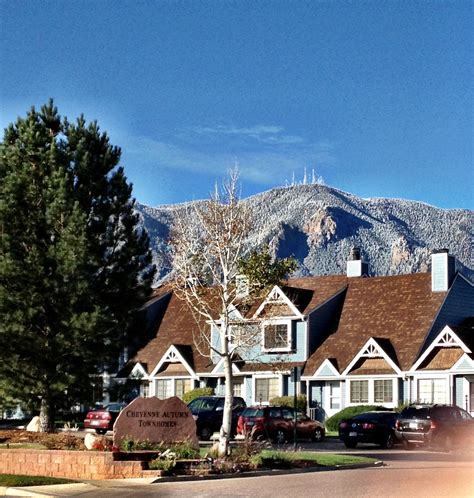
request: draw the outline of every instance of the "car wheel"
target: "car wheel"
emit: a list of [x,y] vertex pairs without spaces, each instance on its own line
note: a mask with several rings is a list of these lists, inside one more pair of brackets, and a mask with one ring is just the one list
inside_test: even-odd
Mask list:
[[100,435],[105,435],[107,433],[107,429],[96,429],[96,433]]
[[323,438],[323,433],[321,429],[322,428],[316,428],[313,433],[312,440],[314,442],[321,442]]
[[357,441],[348,440],[344,440],[344,443],[345,447],[350,448],[352,449],[357,447]]
[[383,449],[384,448],[387,449],[392,449],[394,446],[394,442],[395,444],[394,438],[392,434],[388,434],[383,441],[381,445]]
[[283,444],[286,440],[286,434],[284,430],[280,429],[279,429],[275,431],[274,439],[275,443],[279,444]]
[[212,434],[211,429],[209,426],[206,425],[201,428],[200,435],[201,440],[203,440],[208,441],[211,437]]

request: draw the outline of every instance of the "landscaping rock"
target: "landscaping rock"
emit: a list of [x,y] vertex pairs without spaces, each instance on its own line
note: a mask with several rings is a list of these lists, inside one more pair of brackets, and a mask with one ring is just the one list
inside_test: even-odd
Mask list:
[[129,439],[135,441],[146,441],[150,443],[181,443],[185,442],[195,448],[199,447],[196,431],[196,423],[187,405],[177,397],[173,397],[163,400],[153,397],[151,398],[137,398],[121,411],[114,425],[114,444],[119,447],[123,439]]
[[26,428],[27,431],[30,432],[40,432],[40,418],[39,416],[35,416],[29,423]]

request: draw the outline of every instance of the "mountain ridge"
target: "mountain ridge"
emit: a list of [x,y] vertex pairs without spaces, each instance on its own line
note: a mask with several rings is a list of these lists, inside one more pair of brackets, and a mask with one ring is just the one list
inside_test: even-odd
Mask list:
[[[273,254],[279,257],[295,256],[301,265],[295,276],[314,275],[343,274],[346,270],[346,262],[353,246],[359,247],[363,258],[369,265],[369,275],[390,275],[429,271],[431,251],[446,248],[457,258],[459,270],[472,279],[474,275],[474,264],[472,256],[473,224],[474,212],[468,209],[457,208],[453,209],[439,208],[420,201],[378,197],[362,198],[350,193],[324,185],[312,184],[275,188],[252,196],[242,200],[254,214],[254,226],[248,237],[249,248],[268,243]],[[136,204],[143,224],[149,233],[154,260],[158,270],[156,283],[163,281],[172,269],[168,245],[169,233],[175,214],[191,204],[206,200],[197,200],[184,203],[153,207]]]

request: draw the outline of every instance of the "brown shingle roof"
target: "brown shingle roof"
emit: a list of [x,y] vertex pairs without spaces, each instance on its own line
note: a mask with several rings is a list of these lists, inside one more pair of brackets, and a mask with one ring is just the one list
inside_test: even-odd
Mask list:
[[428,357],[419,368],[419,370],[447,370],[451,368],[461,357],[464,353],[461,348],[453,348],[439,347],[441,348],[436,348],[430,353]]
[[[194,339],[193,334],[199,335],[199,327],[193,315],[185,302],[172,295],[166,309],[165,314],[153,339],[134,356],[132,363],[139,362],[148,366],[147,372],[151,373],[164,354],[171,345],[175,346],[182,352],[185,347],[189,347],[186,351],[186,359],[196,372],[210,372],[214,366],[208,357],[200,355],[193,343]],[[346,285],[347,280],[346,276],[334,276],[330,277],[314,277],[289,280],[287,286],[281,286],[302,312],[306,312],[321,304]],[[244,314],[247,318],[251,317],[264,298],[260,297],[245,310]],[[170,291],[170,286],[156,290],[150,301],[154,302]],[[252,363],[245,366],[246,370],[267,370],[272,367]],[[212,295],[212,289],[203,289],[203,293],[208,293],[210,300],[215,299]],[[200,319],[200,326],[206,326],[204,319]]]
[[326,358],[330,357],[336,359],[340,372],[344,371],[370,337],[377,338],[377,343],[384,339],[389,339],[402,370],[407,370],[411,367],[445,297],[445,292],[432,293],[431,288],[431,274],[411,274],[397,276],[347,279],[348,287],[338,328],[312,355],[308,360],[304,371],[304,375],[312,375]]
[[[193,344],[193,334],[199,334],[199,326],[185,302],[172,295],[163,318],[155,337],[143,348],[134,356],[133,361],[143,363],[148,365],[148,374],[152,371],[165,353],[171,345],[177,346],[180,352],[185,352],[185,360],[197,371],[205,371],[209,370],[210,359],[199,354],[195,347],[190,348]],[[201,320],[200,326],[206,325],[203,319]]]
[[343,289],[347,285],[350,280],[344,275],[336,275],[334,276],[305,277],[289,279],[287,283],[288,287],[310,290],[313,296],[304,304],[306,305],[301,310],[302,314],[307,314],[314,309],[325,302]]

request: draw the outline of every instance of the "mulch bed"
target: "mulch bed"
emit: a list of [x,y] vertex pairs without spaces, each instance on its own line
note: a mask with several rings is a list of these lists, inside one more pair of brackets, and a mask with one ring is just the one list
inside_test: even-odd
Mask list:
[[77,436],[73,433],[69,432],[59,433],[49,433],[31,432],[23,430],[0,430],[0,444],[29,444],[34,443],[43,445],[48,449],[70,450],[72,449],[85,450],[83,438]]

